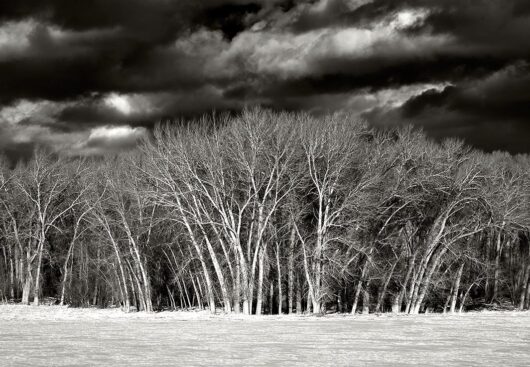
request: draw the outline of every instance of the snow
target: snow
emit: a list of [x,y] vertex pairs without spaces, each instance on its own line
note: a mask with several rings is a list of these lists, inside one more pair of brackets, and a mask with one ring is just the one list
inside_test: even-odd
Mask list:
[[468,365],[496,366],[501,365],[526,366],[530,357],[530,312],[486,312],[457,315],[419,315],[415,316],[371,315],[366,316],[334,315],[324,317],[304,316],[276,316],[210,315],[205,312],[162,312],[153,314],[135,313],[126,314],[117,309],[78,309],[55,306],[43,306],[1,305],[0,310],[0,365],[64,366],[69,365],[160,366],[171,365],[194,366],[261,366],[282,365],[297,366],[416,365],[420,366],[433,365],[455,366]]

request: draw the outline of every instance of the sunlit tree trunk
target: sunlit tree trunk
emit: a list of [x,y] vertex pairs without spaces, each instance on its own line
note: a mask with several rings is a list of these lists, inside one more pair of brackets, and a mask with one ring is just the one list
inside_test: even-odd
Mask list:
[[277,242],[276,247],[276,261],[278,281],[278,314],[282,315],[282,296],[283,298],[282,289],[282,274],[281,270],[280,253],[280,244],[281,243]]
[[463,262],[462,262],[458,270],[455,280],[453,288],[453,291],[451,299],[450,313],[454,313],[455,311],[457,300],[458,294],[459,292],[461,279],[465,263]]
[[402,310],[403,300],[406,295],[407,291],[407,285],[412,274],[414,268],[415,254],[409,258],[408,266],[407,271],[400,290],[398,294],[394,299],[392,307],[392,313],[400,313]]
[[23,284],[22,299],[22,304],[29,305],[29,297],[31,289],[32,279],[32,272],[29,257],[28,255],[26,271]]
[[233,308],[235,313],[239,314],[241,311],[241,301],[240,297],[241,291],[241,272],[239,260],[237,256],[235,260],[236,262],[235,278],[236,278],[233,286],[234,288],[234,295]]
[[352,308],[351,310],[351,314],[355,314],[357,309],[359,299],[367,273],[369,264],[369,260],[365,259],[357,286],[355,291]]
[[530,290],[529,285],[530,287],[530,261],[527,266],[526,265],[522,283],[520,289],[519,304],[518,306],[519,310],[524,310],[526,301],[527,293]]
[[370,295],[369,288],[370,280],[367,280],[366,284],[363,291],[363,314],[369,314],[370,310]]
[[272,315],[273,313],[274,295],[274,284],[271,280],[270,284],[269,297],[269,314]]
[[502,251],[503,245],[502,238],[502,234],[504,227],[505,223],[503,222],[500,229],[498,230],[496,238],[495,255],[495,266],[494,270],[493,289],[491,297],[491,302],[496,301],[498,297],[499,282],[501,267],[500,260],[501,262]]
[[263,286],[264,268],[264,264],[266,248],[266,244],[263,244],[260,250],[259,256],[258,275],[258,281],[257,298],[256,311],[256,315],[261,315],[262,313],[263,295]]
[[288,269],[288,314],[291,314],[293,312],[294,300],[294,250],[296,230],[293,224],[291,231],[289,242],[289,246]]
[[430,286],[432,276],[439,264],[440,260],[447,250],[447,247],[444,246],[441,250],[439,250],[438,254],[433,257],[432,262],[421,284],[421,290],[415,302],[413,300],[413,306],[411,309],[411,314],[418,314],[421,306],[425,297]]

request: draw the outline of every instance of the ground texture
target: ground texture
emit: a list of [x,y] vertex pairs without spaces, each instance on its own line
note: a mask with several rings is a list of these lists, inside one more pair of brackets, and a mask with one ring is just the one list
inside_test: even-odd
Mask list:
[[276,365],[297,366],[432,365],[443,366],[530,366],[530,312],[485,312],[451,316],[437,315],[402,316],[328,316],[324,317],[294,316],[274,316],[248,317],[232,315],[210,316],[201,312],[165,312],[148,315],[139,313],[124,314],[119,310],[74,309],[54,306],[34,306],[0,305],[0,366],[82,366],[104,365],[165,366],[272,366]]

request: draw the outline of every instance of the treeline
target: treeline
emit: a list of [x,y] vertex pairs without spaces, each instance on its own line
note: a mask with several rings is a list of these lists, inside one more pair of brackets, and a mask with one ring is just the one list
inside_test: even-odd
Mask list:
[[530,302],[530,158],[502,153],[484,154],[451,139],[437,144],[411,128],[377,131],[344,115],[315,118],[308,115],[252,110],[233,118],[218,118],[155,128],[154,135],[133,152],[105,158],[67,158],[38,150],[30,162],[20,162],[14,169],[4,161],[0,166],[0,299],[7,301],[38,304],[51,296],[63,305],[108,307],[120,305],[126,310],[209,308],[213,312],[220,307],[226,312],[256,313],[389,312],[455,311],[500,303],[527,310]]

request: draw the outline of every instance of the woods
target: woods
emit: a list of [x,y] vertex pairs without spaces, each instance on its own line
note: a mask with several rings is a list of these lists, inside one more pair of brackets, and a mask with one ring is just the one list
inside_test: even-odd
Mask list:
[[0,165],[0,300],[37,304],[49,297],[74,306],[123,307],[124,311],[201,308],[246,314],[323,312],[454,312],[505,303],[522,310],[530,307],[530,157],[474,151],[456,139],[436,143],[410,127],[378,131],[345,115],[315,117],[300,113],[278,113],[265,110],[248,110],[236,117],[220,117],[160,126],[135,151],[107,157],[63,157],[38,149],[31,160],[12,165],[4,159]]

